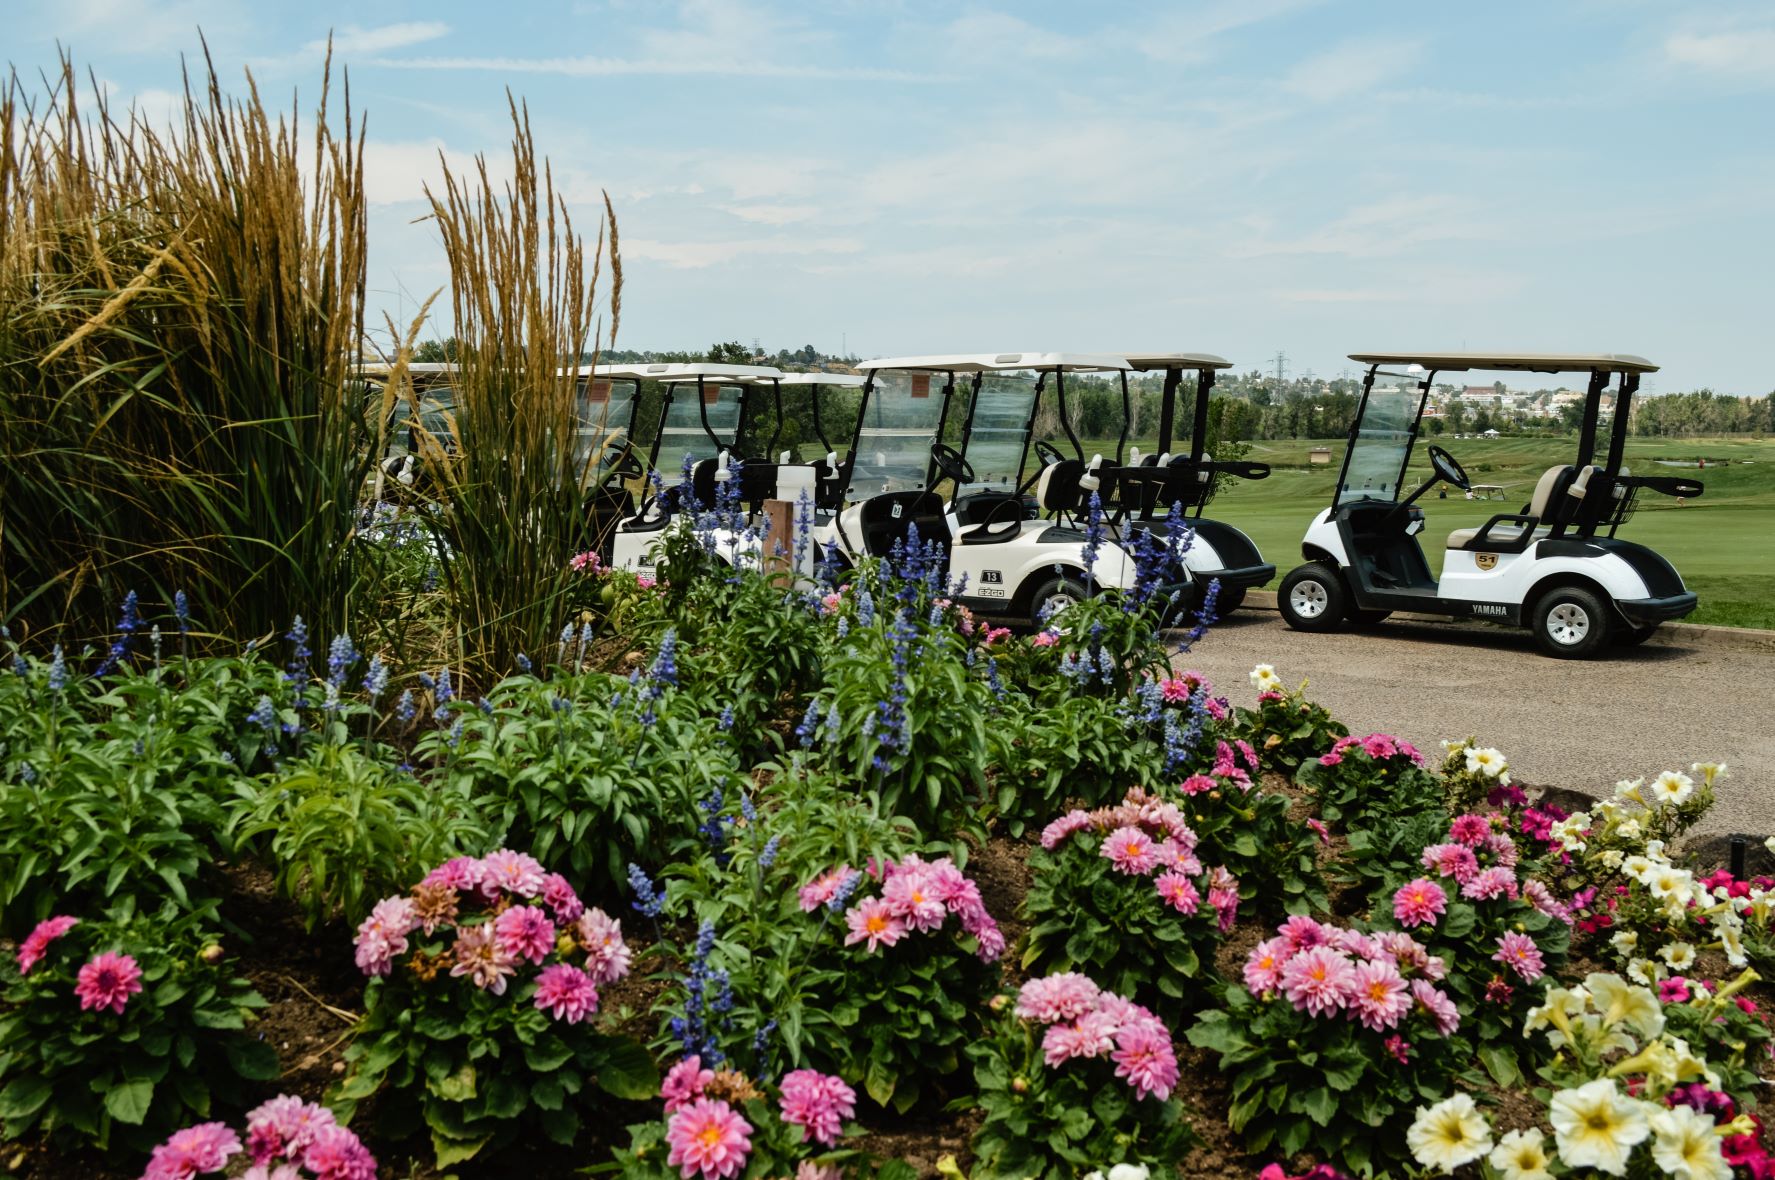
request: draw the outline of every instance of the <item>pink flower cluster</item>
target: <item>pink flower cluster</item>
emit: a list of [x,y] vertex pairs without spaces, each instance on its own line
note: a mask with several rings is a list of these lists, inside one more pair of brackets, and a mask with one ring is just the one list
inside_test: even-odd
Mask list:
[[594,551],[586,551],[576,555],[569,560],[569,568],[573,571],[595,576],[602,572],[603,568],[598,554]]
[[[245,1153],[252,1163],[240,1180],[376,1180],[377,1161],[353,1132],[337,1123],[330,1109],[282,1094],[249,1112]],[[223,1123],[213,1122],[181,1130],[154,1150],[142,1180],[179,1180],[224,1170],[229,1159],[243,1150],[239,1137]]]
[[[545,872],[539,862],[525,854],[502,849],[483,858],[457,857],[434,869],[409,895],[380,900],[358,929],[355,941],[356,964],[367,975],[388,976],[396,956],[407,953],[415,930],[430,936],[443,926],[455,929],[454,943],[440,962],[450,962],[450,976],[468,978],[477,987],[501,996],[522,965],[541,966],[563,950],[563,933],[586,955],[583,966],[560,961],[543,968],[536,977],[535,1006],[558,1020],[576,1024],[598,1010],[598,988],[628,975],[632,958],[618,922],[599,909],[587,909],[563,876]],[[481,906],[488,915],[484,920],[467,921],[464,906]]]
[[1186,671],[1176,677],[1159,680],[1160,695],[1165,704],[1181,706],[1186,704],[1199,692],[1203,693],[1204,709],[1213,720],[1223,720],[1229,715],[1230,705],[1226,698],[1212,696],[1212,685],[1200,672]]
[[1257,945],[1249,955],[1243,970],[1244,985],[1257,997],[1282,995],[1298,1010],[1319,1018],[1345,1017],[1373,1031],[1392,1031],[1414,1012],[1427,1013],[1439,1034],[1446,1036],[1458,1029],[1460,1018],[1454,1002],[1432,983],[1446,977],[1446,965],[1408,934],[1392,931],[1368,934],[1323,924],[1304,916],[1294,916],[1278,928],[1277,936]]
[[95,956],[79,969],[74,990],[83,1011],[108,1009],[121,1015],[130,997],[142,991],[142,972],[132,955],[104,952]]
[[62,915],[48,918],[38,923],[21,945],[17,955],[18,966],[21,975],[28,975],[32,969],[45,955],[50,944],[61,937],[80,922],[78,918]]
[[[754,1128],[724,1100],[710,1097],[707,1092],[716,1079],[715,1072],[703,1067],[699,1056],[684,1057],[667,1072],[660,1089],[668,1117],[669,1164],[681,1167],[681,1176],[727,1177],[740,1171],[751,1149],[750,1138]],[[856,1093],[838,1077],[803,1068],[785,1075],[780,1086],[781,1121],[803,1129],[803,1138],[830,1147],[837,1144],[845,1121],[855,1116]]]
[[1074,1058],[1107,1058],[1114,1063],[1116,1076],[1126,1081],[1140,1096],[1168,1100],[1180,1074],[1170,1033],[1161,1020],[1144,1007],[1103,989],[1081,973],[1062,973],[1028,981],[1020,989],[1014,1010],[1017,1017],[1047,1026],[1043,1039],[1044,1060],[1053,1069]]
[[[914,854],[897,863],[888,862],[880,866],[881,895],[861,900],[846,912],[846,946],[864,943],[871,954],[882,946],[892,947],[910,932],[938,932],[951,914],[958,918],[963,931],[977,940],[977,956],[984,962],[995,962],[1005,950],[1005,939],[997,924],[985,908],[977,885],[965,877],[948,856],[928,862]],[[803,889],[803,909],[807,909],[806,899],[809,886]]]
[[683,1104],[669,1117],[667,1126],[668,1164],[679,1167],[684,1180],[699,1175],[716,1180],[724,1180],[741,1172],[750,1153],[753,1126],[724,1100],[698,1097]]
[[798,897],[799,907],[804,912],[812,912],[832,901],[834,897],[851,888],[861,875],[859,871],[846,865],[841,865],[820,875],[800,888]]
[[840,1138],[844,1122],[855,1116],[855,1091],[840,1078],[801,1068],[785,1075],[780,1086],[781,1119],[786,1123],[803,1128],[805,1138],[829,1147],[835,1146]]
[[1153,885],[1160,898],[1186,917],[1195,914],[1203,898],[1196,879],[1200,878],[1222,934],[1232,927],[1240,901],[1238,882],[1223,866],[1205,870],[1196,855],[1197,837],[1176,805],[1136,788],[1130,789],[1121,805],[1088,812],[1077,808],[1047,825],[1041,836],[1042,847],[1051,852],[1080,831],[1103,834],[1097,853],[1111,862],[1117,872],[1133,877],[1154,877]]
[[1375,761],[1401,756],[1407,758],[1414,764],[1422,766],[1423,756],[1410,742],[1389,735],[1376,733],[1362,737],[1348,736],[1338,739],[1330,750],[1319,758],[1320,765],[1335,766],[1342,762],[1345,754],[1356,749]]
[[1513,840],[1483,815],[1466,814],[1452,820],[1448,842],[1427,846],[1421,854],[1421,863],[1440,877],[1453,879],[1464,899],[1480,901],[1505,897],[1513,900],[1521,897],[1521,888],[1515,871],[1520,854]]

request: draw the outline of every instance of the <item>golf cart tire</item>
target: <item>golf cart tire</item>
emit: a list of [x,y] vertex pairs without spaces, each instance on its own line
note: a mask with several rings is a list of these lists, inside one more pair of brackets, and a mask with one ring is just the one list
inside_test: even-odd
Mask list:
[[1283,621],[1292,629],[1308,632],[1328,632],[1336,630],[1344,620],[1350,598],[1338,569],[1325,563],[1310,562],[1295,569],[1285,576],[1278,589],[1278,607]]
[[1612,606],[1594,591],[1584,586],[1561,586],[1547,592],[1536,601],[1532,615],[1531,629],[1542,652],[1556,658],[1579,659],[1592,657],[1608,645],[1614,629],[1611,625]]
[[1379,624],[1391,616],[1392,612],[1388,610],[1366,610],[1358,609],[1352,604],[1345,614],[1346,621],[1355,626],[1365,627]]
[[1047,580],[1035,588],[1028,601],[1028,619],[1032,628],[1038,630],[1046,625],[1042,617],[1043,608],[1050,600],[1064,595],[1071,597],[1075,603],[1082,603],[1092,596],[1083,582],[1069,575],[1060,575]]
[[1623,647],[1637,646],[1644,643],[1658,630],[1659,623],[1652,623],[1638,626],[1629,625],[1622,626],[1617,630],[1614,639],[1616,644]]

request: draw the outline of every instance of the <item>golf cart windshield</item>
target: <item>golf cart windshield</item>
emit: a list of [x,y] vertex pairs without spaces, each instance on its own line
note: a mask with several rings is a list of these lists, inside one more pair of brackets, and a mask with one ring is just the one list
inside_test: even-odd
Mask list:
[[719,451],[733,448],[736,444],[742,408],[742,391],[739,385],[680,381],[670,388],[671,399],[661,425],[654,466],[665,486],[672,486],[681,481],[685,458],[707,459],[716,457]]
[[616,464],[620,459],[625,448],[613,444],[619,439],[627,440],[632,425],[634,404],[638,394],[639,381],[592,378],[580,381],[579,430],[575,452],[576,469],[584,472],[591,463],[594,475]]
[[977,477],[972,484],[957,489],[957,493],[980,490],[1015,491],[1018,486],[1041,376],[1033,371],[985,372],[975,398],[963,454]]
[[[1336,496],[1337,505],[1358,500],[1396,501],[1414,437],[1421,396],[1417,377],[1395,374],[1375,373],[1375,384],[1367,393]],[[1384,378],[1396,378],[1404,385],[1391,389],[1378,384]]]
[[849,495],[859,498],[892,491],[925,489],[932,448],[942,426],[949,374],[880,369],[873,374],[872,387],[864,406],[851,459]]

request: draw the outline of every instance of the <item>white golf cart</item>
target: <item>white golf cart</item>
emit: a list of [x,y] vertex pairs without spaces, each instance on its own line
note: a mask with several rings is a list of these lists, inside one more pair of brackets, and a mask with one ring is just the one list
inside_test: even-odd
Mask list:
[[[1697,601],[1668,561],[1647,547],[1614,537],[1641,489],[1675,496],[1696,497],[1703,487],[1689,478],[1633,477],[1621,463],[1631,404],[1641,376],[1657,367],[1637,356],[1450,353],[1364,353],[1350,358],[1369,366],[1332,506],[1316,516],[1302,541],[1306,562],[1283,578],[1278,595],[1283,620],[1298,631],[1329,631],[1344,622],[1373,623],[1400,609],[1527,626],[1548,655],[1571,658],[1593,656],[1610,641],[1641,643],[1662,622],[1688,615]],[[1442,578],[1433,578],[1418,539],[1426,524],[1417,501],[1440,480],[1466,491],[1471,482],[1457,460],[1439,445],[1428,447],[1432,475],[1403,499],[1399,498],[1429,392],[1436,374],[1473,370],[1589,374],[1584,413],[1574,463],[1548,468],[1520,513],[1495,515],[1482,526],[1448,533]],[[1612,420],[1604,425],[1602,404],[1614,383]]]
[[[1087,508],[1091,491],[1102,488],[1103,459],[1067,458],[1045,442],[1035,445],[1046,464],[1026,481],[1018,483],[1039,399],[1049,382],[1062,399],[1067,374],[1108,374],[1126,391],[1127,362],[1115,357],[1058,353],[1010,353],[900,358],[863,362],[868,379],[856,433],[845,463],[847,495],[853,502],[815,539],[836,544],[843,560],[887,556],[915,525],[920,539],[942,547],[951,583],[962,585],[956,600],[981,614],[1034,625],[1103,588],[1130,589],[1135,585],[1135,565],[1105,527],[1093,561],[1088,559]],[[954,487],[947,505],[937,489],[946,480]],[[943,441],[951,433],[960,439],[960,450]]]
[[[1144,456],[1131,451],[1128,465],[1115,471],[1116,528],[1125,545],[1131,545],[1137,530],[1150,530],[1166,536],[1170,511],[1177,506],[1193,536],[1183,556],[1198,588],[1218,578],[1217,613],[1224,616],[1241,605],[1249,589],[1266,585],[1276,572],[1245,533],[1234,526],[1201,515],[1224,478],[1257,480],[1269,477],[1270,465],[1256,462],[1216,462],[1206,451],[1211,394],[1217,371],[1232,367],[1229,360],[1207,353],[1139,353],[1124,356],[1135,371],[1163,373],[1156,453]],[[1177,414],[1183,382],[1193,376],[1193,398],[1188,421],[1179,424]],[[1187,428],[1187,451],[1171,454],[1174,430]]]

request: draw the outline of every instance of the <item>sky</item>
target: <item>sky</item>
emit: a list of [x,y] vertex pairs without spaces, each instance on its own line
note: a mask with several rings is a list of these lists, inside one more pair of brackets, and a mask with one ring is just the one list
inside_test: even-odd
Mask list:
[[5,58],[28,75],[53,65],[61,45],[114,96],[165,113],[202,30],[225,84],[244,89],[248,69],[274,107],[315,97],[328,33],[368,122],[371,319],[408,315],[448,278],[422,186],[480,153],[509,174],[508,90],[523,102],[581,228],[595,234],[600,190],[609,192],[621,229],[625,278],[619,348],[687,349],[726,339],[873,357],[948,352],[1174,350],[1217,352],[1248,368],[1338,376],[1352,351],[1451,348],[1640,353],[1663,366],[1650,389],[1764,393],[1775,387],[1768,346],[1775,249],[1775,7],[1765,1],[1539,0],[1471,4],[1234,0],[1118,4],[715,0],[464,1],[7,0]]

